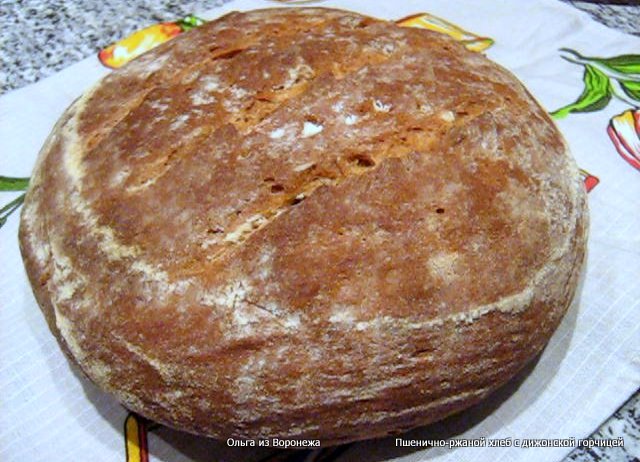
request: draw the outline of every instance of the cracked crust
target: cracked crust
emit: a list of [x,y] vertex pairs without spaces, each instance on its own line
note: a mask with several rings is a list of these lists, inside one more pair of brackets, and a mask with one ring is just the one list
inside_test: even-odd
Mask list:
[[316,437],[329,444],[386,435],[429,423],[474,404],[509,379],[543,348],[571,302],[584,258],[587,228],[585,194],[575,165],[559,133],[547,115],[510,73],[443,36],[337,10],[305,8],[233,13],[172,40],[106,77],[65,112],[41,152],[21,217],[20,242],[27,272],[49,325],[66,352],[92,380],[139,414],[184,430],[215,437]]

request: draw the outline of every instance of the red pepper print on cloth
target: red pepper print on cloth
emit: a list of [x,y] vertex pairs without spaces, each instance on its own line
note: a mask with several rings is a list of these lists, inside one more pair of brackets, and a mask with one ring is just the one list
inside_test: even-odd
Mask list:
[[583,169],[580,169],[579,171],[587,192],[588,193],[592,190],[599,184],[600,180],[595,176]]
[[554,118],[561,119],[572,113],[580,113],[597,111],[606,107],[611,99],[615,98],[631,106],[631,108],[612,118],[606,130],[615,148],[621,157],[635,169],[640,170],[640,55],[630,54],[607,58],[597,57],[586,57],[571,49],[560,49],[563,59],[584,67],[583,81],[584,85],[583,91],[576,101],[551,113]]

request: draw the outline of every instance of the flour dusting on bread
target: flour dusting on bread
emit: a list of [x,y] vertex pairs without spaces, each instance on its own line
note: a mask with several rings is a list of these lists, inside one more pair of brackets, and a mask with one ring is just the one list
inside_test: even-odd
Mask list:
[[292,8],[233,13],[173,39],[105,77],[65,112],[41,152],[21,217],[20,244],[35,296],[64,350],[96,384],[145,417],[194,433],[220,438],[243,437],[320,438],[325,445],[382,436],[436,421],[476,403],[511,378],[544,347],[572,300],[584,257],[587,228],[586,196],[564,140],[544,110],[510,72],[440,34],[410,28],[344,11],[319,8]]

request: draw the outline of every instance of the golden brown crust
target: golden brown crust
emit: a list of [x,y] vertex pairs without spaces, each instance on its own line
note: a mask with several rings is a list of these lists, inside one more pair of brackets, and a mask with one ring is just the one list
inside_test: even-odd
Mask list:
[[571,301],[584,256],[587,216],[584,192],[574,164],[555,126],[511,73],[440,35],[336,10],[304,8],[233,13],[171,41],[106,77],[67,111],[42,150],[22,215],[20,241],[25,263],[37,299],[59,341],[90,378],[135,411],[172,426],[215,437],[318,437],[326,444],[384,435],[431,422],[475,403],[510,378],[543,348]]

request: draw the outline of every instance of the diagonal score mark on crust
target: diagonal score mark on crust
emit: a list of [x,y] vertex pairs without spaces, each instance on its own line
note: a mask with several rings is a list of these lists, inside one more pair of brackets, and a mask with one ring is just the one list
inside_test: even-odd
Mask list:
[[[136,98],[132,99],[129,104],[123,104],[116,107],[116,111],[108,128],[99,130],[100,136],[91,136],[91,146],[97,146],[102,139],[108,138],[127,115],[141,106],[149,94],[163,86],[170,85],[180,81],[184,76],[201,68],[212,61],[232,59],[239,53],[259,42],[262,37],[257,34],[244,36],[241,41],[224,48],[219,48],[214,45],[210,45],[210,53],[207,59],[185,67],[181,67],[179,71],[174,73],[171,79],[158,80],[149,86],[149,82],[161,69],[163,63],[173,57],[173,46],[185,38],[185,34],[161,45],[153,51],[134,60],[116,72],[125,74],[133,69],[143,72],[147,72],[144,87]],[[80,98],[82,102],[87,103],[96,92],[102,88],[103,84],[109,76],[99,82]],[[214,28],[207,33],[221,33],[219,29],[226,24],[225,17],[210,23]],[[287,37],[297,32],[297,28],[287,29],[282,36]],[[316,28],[323,26],[328,20],[324,20],[315,24]],[[156,59],[148,61],[152,57]]]
[[[337,187],[355,177],[366,174],[370,174],[380,169],[386,159],[395,158],[403,158],[416,151],[410,146],[403,146],[399,153],[397,147],[390,143],[385,149],[368,158],[365,165],[351,163],[346,167],[341,168],[341,177],[318,176],[287,195],[275,206],[268,211],[249,217],[246,221],[225,234],[221,241],[236,245],[240,245],[258,231],[266,227],[281,215],[308,198],[322,186]],[[222,253],[228,251],[228,248],[222,250],[212,258],[219,258]]]
[[[69,191],[68,198],[73,210],[79,215],[81,223],[88,233],[96,237],[97,246],[111,262],[125,258],[138,257],[138,264],[130,268],[145,278],[164,281],[169,278],[162,269],[153,267],[140,259],[140,247],[133,245],[128,245],[120,241],[113,229],[108,226],[100,225],[98,218],[82,193],[82,181],[86,172],[82,161],[86,155],[90,155],[92,148],[98,146],[103,138],[108,138],[130,112],[141,105],[152,91],[160,85],[150,85],[130,100],[130,104],[118,106],[116,112],[111,114],[107,126],[102,127],[90,137],[84,137],[79,129],[82,116],[90,105],[92,99],[101,88],[100,82],[77,100],[69,109],[70,116],[60,128],[62,161],[66,175],[72,180],[66,185]],[[217,51],[213,58],[230,59],[237,58],[243,47],[228,47]],[[150,63],[151,67],[147,76],[148,82],[158,69],[152,65],[159,60],[166,60],[170,53],[166,53]],[[204,65],[202,62],[188,67],[175,75],[175,79],[179,79],[184,74]],[[287,101],[283,98],[277,98],[279,107]],[[294,97],[303,92],[296,91],[288,96]],[[321,22],[315,27],[321,27],[325,22]],[[58,310],[54,305],[54,312],[59,315]],[[58,257],[64,257],[64,254],[58,253]],[[45,154],[40,158],[45,160]]]
[[[59,135],[61,144],[62,162],[65,167],[65,173],[71,180],[67,185],[69,192],[68,198],[73,209],[81,218],[81,223],[88,233],[95,236],[98,247],[107,257],[111,261],[140,256],[140,249],[136,246],[123,244],[111,227],[100,225],[96,216],[82,194],[82,180],[85,174],[83,162],[84,155],[82,150],[89,151],[86,155],[90,153],[91,145],[95,146],[99,144],[101,140],[110,135],[119,123],[123,120],[133,107],[141,105],[149,93],[153,91],[157,86],[150,86],[130,101],[129,105],[117,106],[120,110],[111,114],[108,128],[103,127],[92,137],[83,138],[79,130],[82,115],[90,104],[93,97],[101,88],[100,82],[77,100],[68,110],[69,116],[59,128]],[[145,278],[164,280],[168,278],[167,274],[161,269],[155,268],[140,259],[137,265],[131,268]],[[223,57],[232,58],[238,54],[237,49],[231,53],[227,50],[220,50],[218,54]],[[45,160],[52,144],[45,146],[40,157],[40,163]],[[46,236],[42,236],[45,247],[49,248],[50,230],[45,230]],[[185,69],[180,75],[193,70],[197,65]],[[54,315],[60,315],[58,308],[54,306]],[[159,58],[165,59],[171,54],[167,53]],[[42,176],[42,171],[37,171],[38,178]],[[315,25],[319,28],[323,23]],[[147,80],[151,78],[149,73]],[[280,105],[285,101],[281,100]]]
[[[311,179],[286,194],[281,195],[279,201],[267,210],[251,215],[243,222],[222,234],[219,242],[224,246],[210,255],[207,259],[216,260],[240,246],[254,234],[268,226],[284,213],[309,197],[322,187],[335,188],[359,176],[372,174],[379,170],[389,158],[405,158],[414,152],[423,155],[433,154],[433,150],[439,139],[445,138],[451,130],[468,125],[484,114],[469,108],[469,110],[461,111],[456,118],[450,111],[431,114],[436,123],[427,128],[408,125],[396,129],[384,140],[378,143],[376,152],[367,152],[351,149],[332,160],[338,167],[337,174],[329,176],[316,172]],[[371,65],[365,65],[356,70],[372,69],[381,66],[395,58],[399,60],[404,56],[400,53]],[[316,163],[305,164],[304,169],[294,168],[294,171],[305,171],[307,166],[316,166]],[[295,101],[295,98],[285,104]],[[254,131],[259,127],[255,126]]]
[[[242,42],[237,42],[225,48],[219,48],[212,45],[208,59],[197,62],[189,66],[181,67],[179,71],[172,75],[170,80],[158,80],[149,86],[149,81],[156,75],[161,68],[161,64],[172,58],[173,45],[183,37],[179,37],[162,45],[155,50],[135,60],[116,72],[127,72],[131,68],[140,67],[142,72],[147,71],[144,88],[140,90],[138,95],[127,104],[123,104],[116,107],[116,111],[110,119],[108,126],[100,129],[97,135],[93,134],[83,146],[91,149],[99,145],[102,140],[110,137],[121,122],[125,119],[127,115],[140,107],[146,100],[149,94],[157,90],[161,87],[174,84],[179,81],[185,76],[216,60],[224,60],[235,59],[240,53],[261,41],[262,37],[257,34],[243,37]],[[84,108],[88,106],[92,98],[103,86],[104,81],[111,76],[107,76],[104,80],[100,81],[76,101],[79,107],[75,117],[79,120]],[[299,32],[298,28],[285,29],[285,33],[280,35],[282,39]],[[323,20],[313,24],[312,28],[319,28],[325,25],[329,20]],[[147,63],[145,61],[150,57],[155,57],[155,59]],[[223,25],[224,21],[218,22],[217,26]],[[155,56],[164,47],[163,53]],[[214,28],[213,32],[221,32]],[[91,155],[89,151],[85,156]],[[78,163],[83,160],[79,158]]]
[[[120,106],[120,110],[112,117],[110,127],[100,130],[99,134],[93,136],[89,139],[83,139],[79,133],[78,127],[81,116],[96,92],[101,89],[102,80],[82,96],[73,105],[75,112],[61,128],[64,146],[63,155],[63,162],[67,174],[71,180],[69,187],[71,191],[70,197],[74,206],[75,211],[79,213],[88,232],[99,236],[103,239],[98,239],[100,247],[109,259],[117,260],[126,257],[139,256],[139,249],[135,246],[127,245],[119,242],[112,229],[106,226],[97,226],[97,219],[86,200],[82,200],[82,180],[85,174],[83,166],[83,158],[91,153],[85,153],[84,149],[87,145],[98,146],[101,140],[109,137],[112,133],[131,111],[143,104],[149,93],[158,88],[160,84],[150,86],[128,104]],[[225,59],[234,59],[244,49],[259,41],[261,37],[255,36],[253,42],[245,42],[244,47],[234,46],[215,51],[211,60],[218,58]],[[179,80],[182,76],[203,66],[207,63],[201,62],[183,69],[175,75],[174,81]],[[322,21],[315,26],[320,28],[326,21]],[[298,31],[294,28],[287,36]],[[171,54],[167,53],[163,58]]]
[[[311,78],[305,79],[290,88],[266,96],[255,95],[254,102],[264,98],[271,100],[274,104],[269,110],[243,129],[247,136],[266,118],[280,108],[289,106],[304,96],[306,88],[313,84],[318,75],[314,73]],[[348,75],[355,75],[358,71],[371,65],[380,65],[395,57],[400,56],[408,48],[406,44],[402,43],[391,53],[384,55],[361,48],[353,60],[338,64],[330,69],[330,73],[338,72],[337,81]],[[117,238],[113,230],[105,226],[97,226],[96,219],[86,201],[78,200],[76,210],[80,212],[85,221],[108,243],[102,247],[105,252],[111,247],[120,249],[108,257],[115,260],[125,257],[139,256],[139,249],[116,242]],[[82,197],[81,180],[84,175],[82,167],[82,141],[78,133],[76,120],[72,120],[67,130],[68,136],[67,142],[73,148],[65,152],[65,161],[67,172],[71,172],[78,199]],[[217,128],[209,125],[197,137],[181,147],[180,155],[175,155],[158,174],[139,185],[127,188],[127,192],[136,192],[153,184],[169,170],[172,164],[198,147],[198,141]],[[298,196],[310,193],[330,180],[326,178],[311,184],[293,198],[285,200],[292,204],[284,203],[272,214],[276,215],[298,201]],[[229,47],[215,53],[223,59],[242,59],[242,52],[251,45],[247,43],[246,47]],[[257,223],[249,221],[228,234],[224,242],[233,242],[236,237],[256,228]],[[79,102],[78,115],[85,108],[90,95]],[[136,102],[139,107],[147,97],[149,92],[145,92]],[[104,137],[116,130],[118,123],[116,123]],[[315,27],[321,27],[325,23],[315,24]],[[254,218],[262,222],[262,218],[255,216]]]
[[463,125],[477,118],[479,114],[466,113],[460,117],[455,122],[442,120],[442,124],[436,129],[427,130],[421,129],[417,131],[411,127],[404,127],[395,131],[388,141],[383,141],[375,152],[370,153],[350,152],[333,160],[338,166],[339,174],[332,176],[317,174],[309,181],[305,182],[297,188],[285,195],[273,206],[267,210],[249,217],[245,221],[222,235],[221,240],[224,246],[210,257],[212,261],[221,258],[241,245],[253,235],[271,224],[283,214],[307,199],[321,187],[335,188],[356,178],[363,175],[371,175],[380,170],[387,160],[393,158],[402,159],[414,153],[430,155],[438,140],[438,135],[445,136],[447,132],[455,127]]
[[[356,73],[367,66],[381,64],[397,56],[407,48],[407,44],[399,44],[393,53],[381,54],[363,47],[357,50],[357,54],[342,62],[333,61],[332,66],[313,68],[303,61],[291,69],[298,71],[299,67],[304,70],[296,78],[290,74],[290,80],[276,87],[259,91],[242,89],[243,97],[250,96],[249,100],[243,100],[233,93],[235,84],[216,91],[211,94],[215,99],[219,98],[226,103],[234,99],[243,105],[232,112],[222,113],[213,120],[208,120],[206,124],[200,125],[190,134],[194,139],[179,145],[179,151],[175,148],[165,156],[160,156],[154,160],[149,172],[136,184],[126,187],[127,192],[134,193],[144,190],[155,183],[170,171],[176,162],[198,149],[201,142],[216,131],[229,123],[243,136],[250,137],[260,125],[273,114],[289,107],[305,97],[309,89],[314,86],[321,77],[331,74],[337,80]],[[256,50],[263,43],[257,41],[242,48],[225,49],[217,58],[241,62],[246,59],[243,53]],[[319,29],[325,25],[327,21],[316,24],[305,30],[305,40],[311,42],[322,34],[313,34],[314,29]],[[295,34],[296,30],[292,29],[276,38],[281,41]],[[262,54],[269,54],[272,43],[265,41],[265,49],[261,49]],[[219,73],[213,73],[212,77],[217,77]],[[286,46],[279,51],[287,51]],[[162,165],[156,169],[155,165]]]

